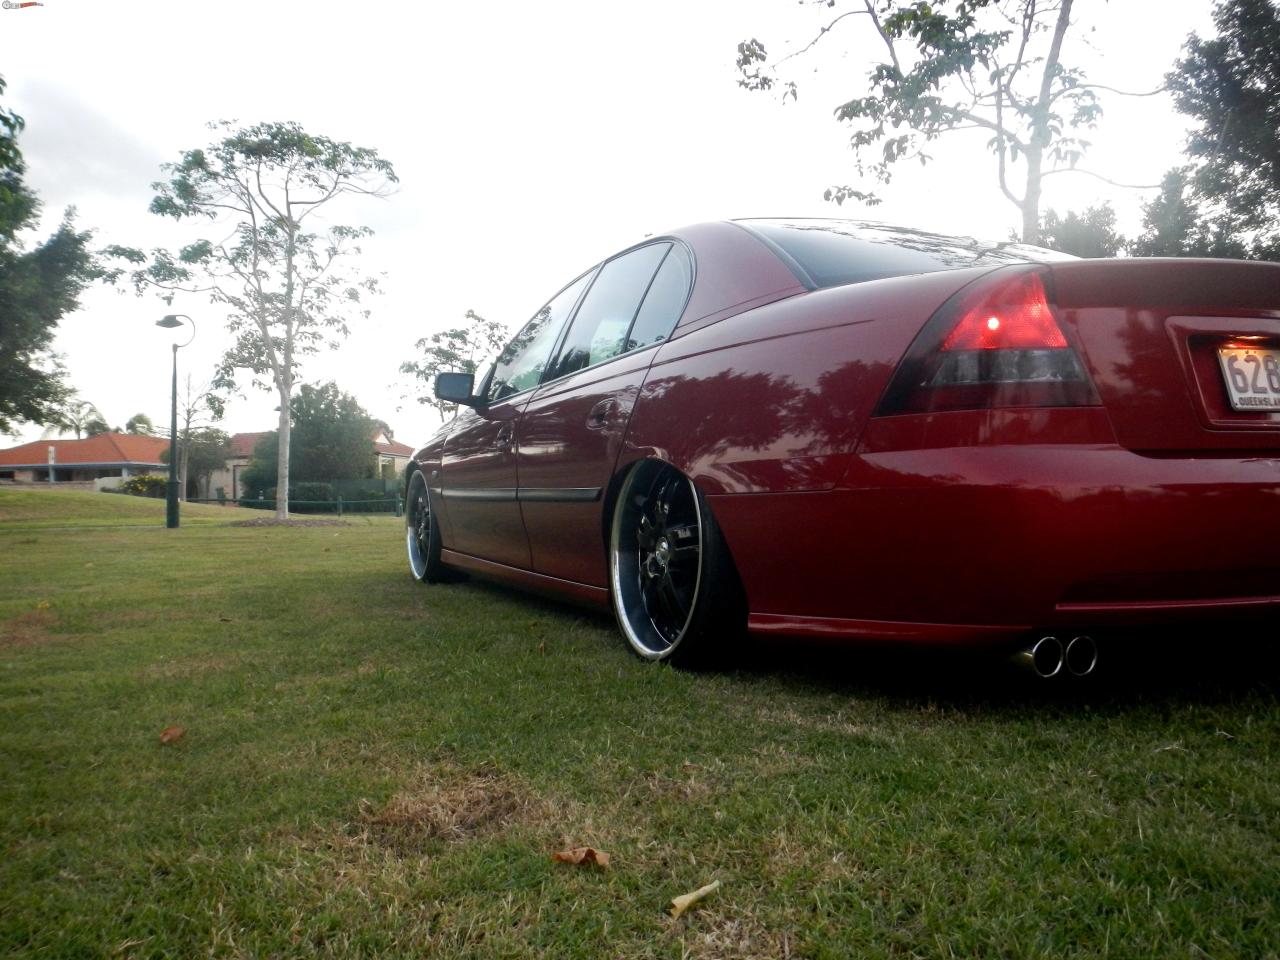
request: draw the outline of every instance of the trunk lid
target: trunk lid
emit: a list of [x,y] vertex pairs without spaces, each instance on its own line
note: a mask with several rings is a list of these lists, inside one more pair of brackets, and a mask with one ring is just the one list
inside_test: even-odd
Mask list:
[[[1280,398],[1280,263],[1211,260],[1134,258],[1052,264],[1052,299],[1076,340],[1120,443],[1131,450],[1153,453],[1280,450],[1280,409],[1266,409]],[[1231,376],[1244,391],[1235,390],[1236,404],[1258,404],[1255,409],[1234,409]]]

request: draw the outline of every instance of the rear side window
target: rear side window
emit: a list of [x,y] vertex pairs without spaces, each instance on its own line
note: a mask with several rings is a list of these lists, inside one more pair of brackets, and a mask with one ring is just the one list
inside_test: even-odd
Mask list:
[[590,272],[567,287],[539,311],[504,349],[497,360],[486,393],[487,402],[493,403],[537,385],[541,378],[552,349],[565,321],[591,277]]
[[611,358],[625,352],[628,332],[660,263],[672,245],[668,243],[655,243],[629,252],[604,263],[584,298],[572,322],[554,366],[544,379],[555,379]]
[[679,319],[688,299],[693,277],[692,263],[686,251],[678,244],[673,244],[652,282],[636,317],[627,341],[626,350],[639,349],[663,341]]
[[949,236],[867,222],[836,220],[752,220],[739,222],[779,253],[812,286],[820,288],[900,276],[1003,263],[1037,263],[1077,259],[1066,254],[1011,242],[987,244],[971,238]]

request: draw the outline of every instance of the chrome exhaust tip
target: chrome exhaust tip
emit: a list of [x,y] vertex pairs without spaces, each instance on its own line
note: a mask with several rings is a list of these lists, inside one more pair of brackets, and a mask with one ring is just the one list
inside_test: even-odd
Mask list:
[[1085,677],[1093,673],[1097,665],[1098,659],[1098,652],[1096,643],[1089,635],[1081,635],[1073,638],[1066,647],[1064,659],[1065,665],[1070,674],[1076,677]]
[[1012,660],[1018,665],[1030,670],[1041,678],[1050,678],[1061,672],[1064,664],[1064,649],[1062,643],[1055,636],[1044,636],[1028,647],[1015,654]]

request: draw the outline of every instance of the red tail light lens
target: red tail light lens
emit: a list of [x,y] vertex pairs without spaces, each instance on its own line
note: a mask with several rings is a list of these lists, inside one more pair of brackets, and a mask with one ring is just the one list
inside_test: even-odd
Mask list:
[[1036,273],[1029,273],[1015,278],[1010,282],[997,288],[965,313],[943,341],[941,351],[1029,349],[1055,349],[1068,347],[1067,342],[1051,311],[1041,279]]
[[1078,356],[1055,315],[1040,271],[1028,270],[1010,275],[1006,270],[984,279],[953,297],[931,318],[910,348],[881,401],[877,415],[1013,406],[1067,406],[1099,404],[1097,394]]

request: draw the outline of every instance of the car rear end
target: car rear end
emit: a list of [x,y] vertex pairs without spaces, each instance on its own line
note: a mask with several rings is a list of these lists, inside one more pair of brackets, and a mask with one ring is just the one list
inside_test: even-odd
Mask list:
[[857,457],[841,485],[849,533],[866,551],[826,586],[834,596],[856,584],[857,602],[836,616],[886,623],[885,634],[914,632],[906,624],[938,624],[929,638],[1005,637],[1042,629],[1080,630],[1135,623],[1182,623],[1198,619],[1280,621],[1280,317],[1280,264],[1195,260],[1116,260],[1005,267],[966,286],[935,314],[909,348],[862,436]]
[[[846,221],[757,221],[742,222],[815,292],[745,314],[735,324],[746,340],[767,329],[804,330],[807,315],[830,371],[852,366],[847,398],[814,387],[811,425],[817,438],[852,438],[840,450],[821,448],[823,467],[840,467],[827,486],[798,489],[779,483],[712,490],[728,469],[701,471],[747,589],[754,632],[850,639],[1012,647],[1049,632],[1069,637],[1111,628],[1231,620],[1247,624],[1280,625],[1280,270],[1280,264],[1198,260],[1079,260],[1048,251]],[[773,378],[801,386],[824,379],[800,375],[796,351],[778,344]],[[787,454],[776,442],[722,456],[741,478],[742,462]],[[916,290],[950,290],[922,315]],[[735,371],[749,370],[750,348],[728,354]],[[826,422],[843,411],[854,417],[842,432]]]

